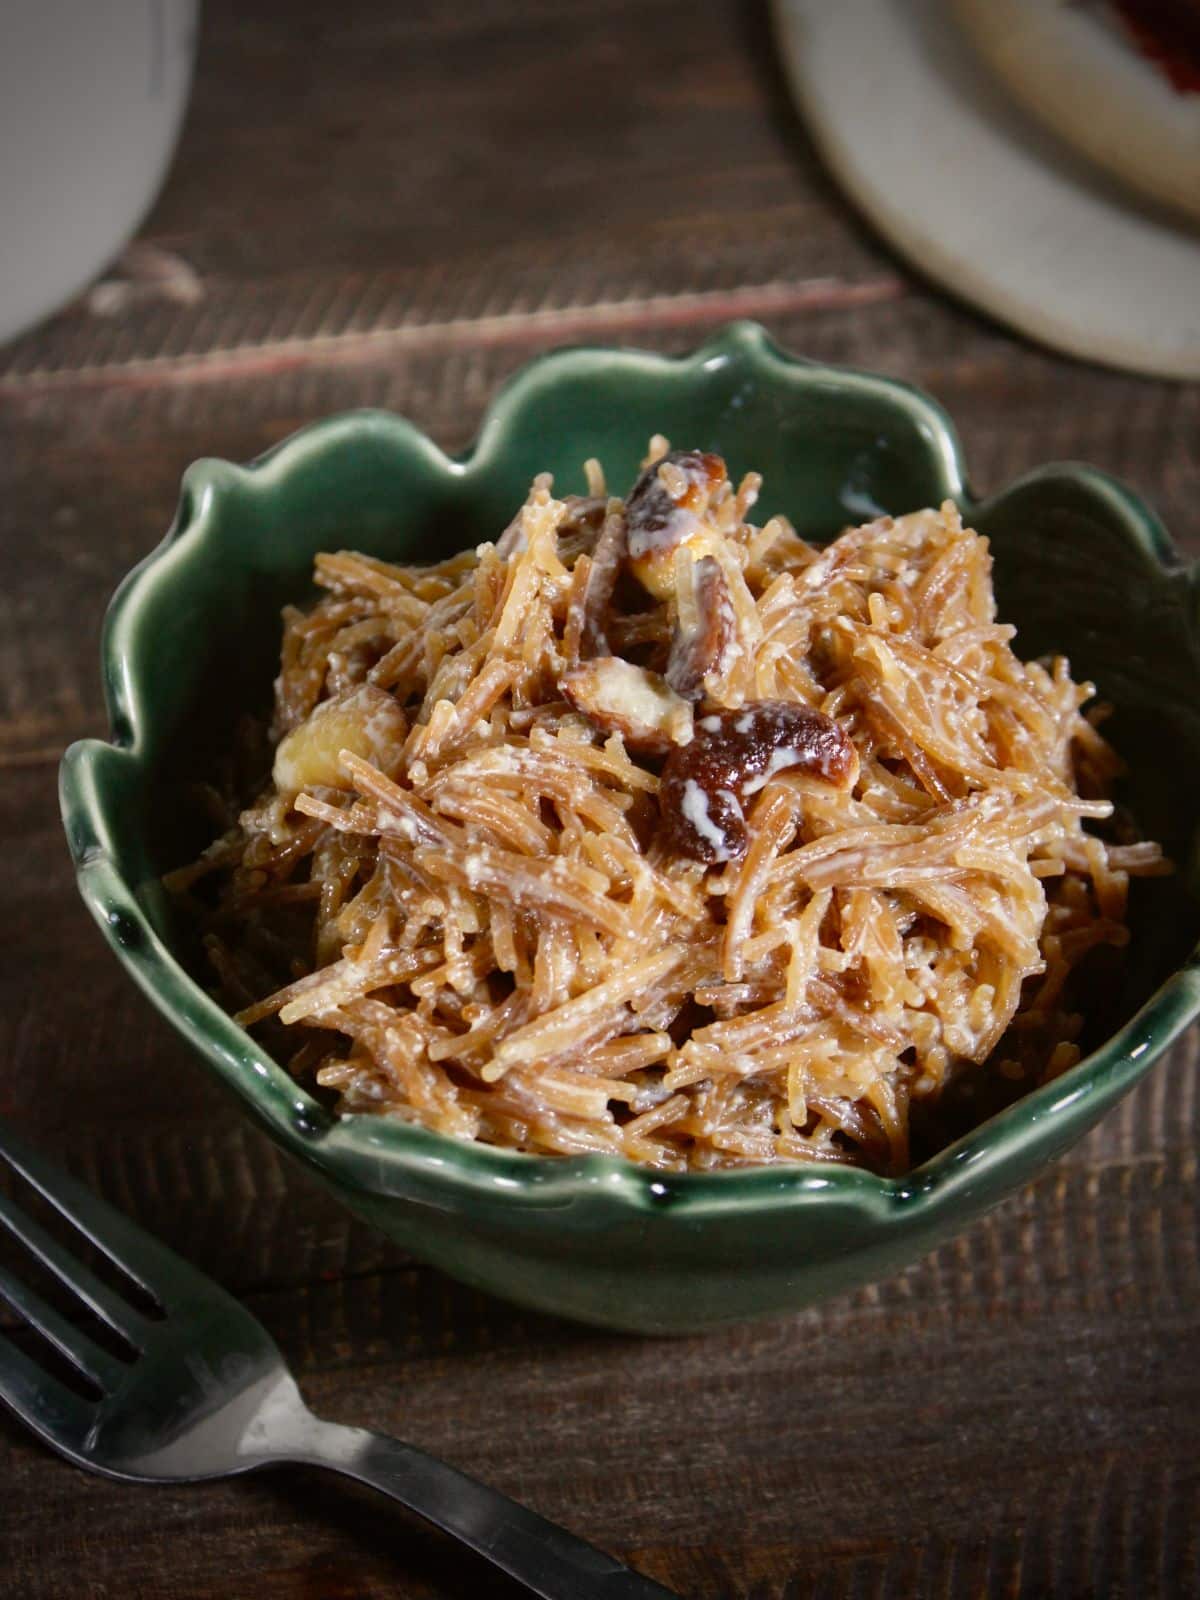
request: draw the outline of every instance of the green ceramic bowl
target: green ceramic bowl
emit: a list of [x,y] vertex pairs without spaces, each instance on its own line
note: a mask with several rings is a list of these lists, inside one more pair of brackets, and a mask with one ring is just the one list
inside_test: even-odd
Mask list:
[[[1120,484],[1082,465],[1044,468],[981,504],[969,492],[952,424],[928,397],[890,380],[796,361],[777,350],[758,326],[736,323],[683,361],[629,350],[566,350],[533,362],[496,397],[473,451],[452,460],[397,416],[363,411],[308,427],[247,468],[205,459],[187,470],[176,520],[164,543],[122,584],[108,615],[102,655],[113,741],[74,744],[62,763],[62,812],[84,899],[130,974],[277,1141],[320,1175],[355,1212],[456,1277],[522,1303],[598,1324],[640,1332],[684,1332],[791,1309],[904,1266],[1026,1182],[1123,1096],[1200,1010],[1196,847],[1200,762],[1200,651],[1195,574],[1181,566],[1156,518]],[[763,514],[785,509],[807,536],[822,538],[882,510],[900,512],[953,497],[993,542],[1001,613],[1019,624],[1023,653],[1067,649],[1077,676],[1093,676],[1119,708],[1111,732],[1132,766],[1126,796],[1148,834],[1163,840],[1184,870],[1148,885],[1134,906],[1135,937],[1121,988],[1091,1025],[1097,1046],[1075,1069],[982,1125],[902,1179],[812,1165],[669,1177],[610,1158],[549,1159],[462,1143],[380,1118],[332,1118],[230,1020],[188,972],[187,930],[176,925],[158,882],[161,871],[192,857],[207,835],[187,796],[193,778],[212,770],[238,711],[269,700],[282,603],[306,596],[313,553],[346,544],[388,558],[429,559],[499,533],[537,470],[552,469],[562,490],[582,489],[581,461],[599,455],[615,483],[629,482],[652,431],[765,472]]]

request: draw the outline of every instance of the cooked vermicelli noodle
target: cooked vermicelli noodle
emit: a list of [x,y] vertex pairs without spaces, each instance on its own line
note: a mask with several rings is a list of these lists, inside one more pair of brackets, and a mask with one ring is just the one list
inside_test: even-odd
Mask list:
[[588,462],[589,495],[558,499],[544,476],[500,539],[431,566],[395,565],[347,551],[317,557],[314,578],[327,593],[311,610],[287,609],[274,713],[272,778],[197,863],[168,880],[204,918],[206,950],[237,1018],[348,1113],[383,1113],[454,1136],[540,1153],[613,1152],[653,1166],[705,1168],[789,1160],[850,1160],[891,1172],[908,1167],[911,1114],[972,1073],[1031,1087],[1077,1061],[1081,1023],[1068,980],[1090,950],[1124,945],[1128,878],[1169,870],[1156,844],[1104,839],[1084,826],[1113,812],[1106,795],[1119,766],[1064,659],[1023,664],[995,613],[987,541],[964,526],[953,503],[852,528],[824,549],[805,543],[782,516],[752,524],[758,477],[731,484],[721,461],[656,440],[627,499],[608,497],[599,465]]

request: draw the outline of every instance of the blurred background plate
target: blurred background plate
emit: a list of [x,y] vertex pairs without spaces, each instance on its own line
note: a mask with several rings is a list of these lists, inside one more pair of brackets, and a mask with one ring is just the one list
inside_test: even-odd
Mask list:
[[0,342],[7,339],[60,307],[111,260],[138,226],[159,191],[175,148],[191,86],[200,0],[0,0]]
[[928,276],[1028,335],[1069,353],[1132,371],[1180,379],[1200,377],[1200,234],[1139,203],[1036,125],[1008,99],[961,32],[946,0],[851,0],[835,7],[818,0],[774,0],[775,29],[781,56],[801,111],[834,176],[895,248]]
[[[1175,84],[1167,67],[1139,49],[1116,7],[1102,0],[1083,5],[1031,0],[950,0],[960,26],[1008,92],[1022,106],[1068,144],[1135,189],[1200,221],[1200,6],[1194,13],[1196,90],[1184,87],[1186,59],[1178,61]],[[1167,16],[1186,13],[1181,0],[1158,7]],[[1152,15],[1155,7],[1135,8]]]

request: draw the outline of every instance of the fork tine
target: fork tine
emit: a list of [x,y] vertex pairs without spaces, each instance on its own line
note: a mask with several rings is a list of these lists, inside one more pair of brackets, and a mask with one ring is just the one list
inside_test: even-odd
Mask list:
[[0,1194],[0,1221],[27,1249],[98,1317],[137,1350],[141,1349],[145,1336],[146,1320],[113,1290],[103,1283],[81,1262],[49,1235],[6,1196]]
[[101,1348],[89,1337],[71,1324],[38,1294],[14,1275],[0,1266],[0,1296],[21,1317],[34,1328],[84,1376],[105,1393],[113,1392],[127,1373],[126,1366]]
[[[0,1118],[0,1156],[89,1241],[167,1311],[176,1295],[199,1294],[209,1299],[224,1292],[136,1224],[40,1154],[34,1151]],[[80,1270],[69,1257],[72,1277],[66,1280],[71,1287],[79,1283]],[[52,1261],[46,1261],[51,1270],[59,1271]],[[128,1338],[124,1327],[116,1329]]]
[[77,1449],[86,1438],[94,1420],[94,1407],[70,1390],[20,1350],[4,1335],[0,1333],[0,1398],[31,1428],[50,1444],[60,1449]]

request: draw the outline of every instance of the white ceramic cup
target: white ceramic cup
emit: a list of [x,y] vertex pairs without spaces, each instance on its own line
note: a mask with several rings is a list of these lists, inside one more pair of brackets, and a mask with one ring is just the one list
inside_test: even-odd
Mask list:
[[63,304],[108,263],[135,230],[157,195],[176,143],[191,83],[199,0],[0,0],[0,340],[7,339]]

